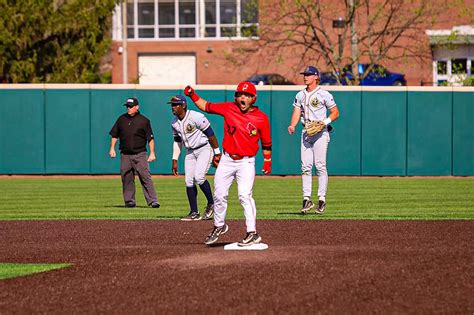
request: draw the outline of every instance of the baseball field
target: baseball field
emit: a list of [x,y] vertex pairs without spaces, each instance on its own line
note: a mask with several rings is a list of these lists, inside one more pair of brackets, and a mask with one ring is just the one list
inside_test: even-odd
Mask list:
[[[155,176],[154,180],[161,206],[158,210],[146,207],[140,185],[137,185],[137,208],[123,208],[120,177],[116,176],[40,177],[1,176],[0,184],[0,313],[232,313],[448,313],[473,314],[474,307],[474,178],[445,177],[423,178],[405,177],[331,178],[327,199],[328,205],[325,215],[300,215],[301,199],[301,181],[299,177],[257,177],[254,192],[257,208],[257,227],[268,249],[263,251],[224,251],[224,245],[240,240],[245,232],[243,213],[238,201],[235,183],[230,192],[228,215],[230,230],[211,248],[202,243],[212,227],[212,221],[186,222],[178,221],[188,210],[183,177]],[[204,208],[203,194],[198,194],[200,208]]]

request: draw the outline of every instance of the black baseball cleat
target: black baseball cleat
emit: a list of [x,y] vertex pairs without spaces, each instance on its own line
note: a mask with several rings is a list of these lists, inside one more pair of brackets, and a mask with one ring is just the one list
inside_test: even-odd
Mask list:
[[251,245],[260,243],[262,239],[257,233],[258,232],[247,232],[246,236],[238,243],[238,246],[249,246]]
[[127,202],[126,204],[125,202],[125,207],[128,208],[135,208],[136,206],[137,205],[133,202]]
[[315,205],[314,204],[311,200],[307,199],[304,199],[301,211],[302,214],[306,214],[309,211],[314,208]]
[[325,201],[321,200],[320,199],[318,203],[318,207],[319,208],[315,209],[315,213],[318,214],[323,214],[326,208],[326,204]]
[[157,202],[153,202],[148,206],[151,206],[153,208],[160,208],[160,204]]
[[181,217],[181,221],[198,221],[202,219],[202,218],[198,212],[191,212],[186,216],[182,218]]
[[214,205],[212,204],[208,204],[206,207],[204,217],[203,219],[205,220],[209,220],[213,218],[212,217],[214,213]]
[[219,227],[214,226],[214,228],[211,232],[207,237],[205,241],[205,244],[208,245],[214,244],[218,239],[220,236],[226,234],[229,229],[228,225],[226,224],[223,225],[225,226]]

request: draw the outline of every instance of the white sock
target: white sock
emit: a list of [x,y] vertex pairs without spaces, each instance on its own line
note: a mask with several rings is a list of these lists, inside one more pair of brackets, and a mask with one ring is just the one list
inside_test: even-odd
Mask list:
[[319,200],[323,201],[324,203],[325,201],[325,196],[319,196]]
[[310,197],[306,196],[304,196],[303,200],[310,200]]

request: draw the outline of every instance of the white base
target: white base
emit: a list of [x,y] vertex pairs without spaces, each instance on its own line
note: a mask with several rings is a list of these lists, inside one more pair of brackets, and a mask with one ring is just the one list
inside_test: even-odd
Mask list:
[[268,248],[268,245],[264,243],[255,244],[247,246],[239,246],[237,242],[236,242],[224,246],[224,250],[264,250]]

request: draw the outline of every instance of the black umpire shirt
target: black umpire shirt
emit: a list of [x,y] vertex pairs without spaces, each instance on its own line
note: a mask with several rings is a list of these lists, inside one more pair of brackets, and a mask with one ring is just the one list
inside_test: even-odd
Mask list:
[[137,115],[131,116],[126,113],[119,117],[112,128],[109,133],[112,137],[120,139],[119,148],[122,154],[137,154],[141,152],[147,151],[146,147],[146,143],[154,139],[153,133],[149,119],[137,112]]

